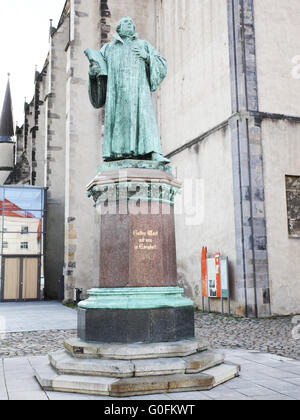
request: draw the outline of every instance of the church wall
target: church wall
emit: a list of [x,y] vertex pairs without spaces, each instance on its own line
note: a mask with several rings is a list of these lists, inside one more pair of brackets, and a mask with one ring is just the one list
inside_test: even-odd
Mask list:
[[32,133],[33,134],[32,130],[35,125],[34,116],[34,100],[32,100],[32,102],[26,106],[26,112],[25,116],[26,120],[26,124],[28,128],[27,133],[27,143],[26,154],[28,161],[29,166],[31,170],[30,169],[30,173],[29,182],[33,181],[32,180],[32,160],[33,142],[34,142]]
[[[295,0],[284,2],[277,0],[254,0],[256,48],[259,111],[270,114],[269,118],[262,121],[262,132],[265,196],[270,287],[272,315],[286,315],[292,313],[299,313],[300,309],[299,278],[299,257],[300,245],[299,238],[289,238],[288,224],[285,176],[300,176],[300,147],[299,142],[300,118],[300,99],[298,94],[300,83],[300,45],[299,30],[300,8],[299,1]],[[299,117],[286,120],[285,116]]]
[[288,230],[287,207],[285,176],[300,176],[300,149],[299,145],[300,131],[300,124],[288,121],[265,120],[262,125],[262,129],[264,164],[265,200],[267,219],[267,233],[271,295],[271,307],[273,315],[284,315],[300,312],[300,292],[299,288],[300,276],[300,238],[290,238]]
[[99,286],[99,235],[100,229],[99,218],[93,206],[93,202],[86,197],[86,185],[96,176],[96,170],[100,164],[101,112],[92,108],[89,101],[87,87],[89,64],[83,52],[86,48],[99,48],[100,42],[100,0],[78,1],[72,2],[71,23],[74,19],[74,37],[71,29],[71,41],[67,50],[67,112],[66,119],[67,123],[66,132],[66,194],[65,217],[65,265],[64,269],[65,281],[65,300],[73,300],[74,288],[81,288],[85,291],[90,288]]
[[[0,146],[1,146],[0,151],[0,168],[12,168],[13,166],[13,144],[7,143],[1,143]],[[0,172],[0,185],[3,185],[9,175],[10,171],[6,171],[2,170]]]
[[36,134],[36,160],[37,164],[36,171],[36,185],[46,187],[45,174],[45,170],[44,166],[46,149],[45,142],[45,100],[46,92],[45,94],[46,89],[47,79],[47,67],[45,67],[43,74],[41,74],[37,82],[39,86],[39,99],[40,103],[39,107],[38,126],[38,130]]
[[66,90],[66,60],[65,47],[68,40],[69,28],[66,22],[56,30],[51,39],[51,53],[49,57],[50,63],[48,70],[50,80],[46,80],[51,83],[51,92],[47,100],[47,107],[48,111],[47,116],[48,121],[47,126],[47,165],[46,184],[48,188],[47,199],[48,206],[47,218],[47,222],[46,251],[47,249],[45,275],[46,281],[45,294],[47,298],[57,298],[58,282],[59,278],[63,275],[64,255],[64,251],[65,209],[65,158]]
[[255,0],[254,4],[255,16],[256,46],[258,82],[259,93],[258,91],[260,111],[265,112],[291,115],[296,116],[300,116],[300,97],[299,93],[300,81],[300,40],[299,33],[300,11],[300,2],[297,0],[284,1],[280,0]]
[[[173,166],[177,173],[179,180],[183,182],[183,195],[176,198],[176,230],[179,284],[184,287],[187,295],[193,298],[197,306],[201,308],[202,303],[201,264],[201,253],[203,245],[207,247],[209,256],[219,251],[223,257],[229,256],[232,293],[233,299],[237,296],[233,281],[235,273],[234,269],[236,262],[234,212],[234,205],[232,191],[231,140],[229,127],[225,128],[211,135],[192,147],[186,149],[172,158]],[[221,310],[219,302],[210,302],[213,310]],[[239,310],[238,303],[232,302],[232,309]]]
[[164,0],[157,2],[158,28],[158,39],[157,46],[168,61],[168,76],[161,88],[159,106],[159,122],[164,152],[169,153],[192,140],[226,120],[231,114],[231,98],[228,35],[227,0],[210,0],[206,1],[192,0]]

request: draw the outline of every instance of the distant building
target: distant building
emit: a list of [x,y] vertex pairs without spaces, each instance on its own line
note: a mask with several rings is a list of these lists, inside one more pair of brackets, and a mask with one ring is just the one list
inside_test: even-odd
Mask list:
[[0,217],[2,217],[1,227],[3,223],[3,240],[2,245],[4,254],[8,254],[15,255],[27,253],[34,254],[40,254],[41,230],[41,225],[42,219],[27,211],[24,212],[21,208],[8,200],[5,200],[5,203],[0,199]]
[[[97,48],[112,39],[117,20],[128,14],[135,20],[140,37],[149,40],[168,59],[169,75],[154,98],[164,152],[171,158],[178,177],[184,181],[185,190],[182,201],[186,211],[177,216],[177,246],[179,279],[187,294],[201,307],[201,248],[206,245],[210,254],[218,251],[229,258],[232,309],[235,314],[254,316],[300,313],[300,97],[299,93],[300,73],[299,1],[249,0],[126,0],[68,0],[65,5],[58,27],[51,29],[49,52],[43,70],[35,75],[35,92],[32,102],[25,104],[25,124],[17,130],[16,154],[19,159],[8,181],[48,187],[47,252],[45,294],[54,299],[57,295],[58,278],[65,273],[65,300],[72,300],[75,288],[87,289],[100,286],[99,271],[99,217],[85,194],[85,186],[94,177],[101,160],[101,144],[103,112],[92,109],[87,93],[88,63],[83,53],[85,48]],[[214,300],[211,308],[220,311],[220,301]],[[13,163],[1,161],[0,166],[10,169]]]
[[12,102],[10,84],[8,79],[6,91],[1,114],[0,125],[0,185],[4,183],[12,170],[14,166],[14,159],[15,155],[14,150],[15,146],[14,135],[15,135],[14,128],[13,116],[12,111]]
[[45,192],[43,188],[28,186],[9,186],[0,186],[0,301],[16,301],[39,300],[43,297],[44,283],[44,245],[45,241],[44,222],[44,198]]

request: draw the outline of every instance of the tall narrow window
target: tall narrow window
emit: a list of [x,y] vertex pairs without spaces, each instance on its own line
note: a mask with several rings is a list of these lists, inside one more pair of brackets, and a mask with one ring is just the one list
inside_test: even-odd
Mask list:
[[288,228],[289,236],[293,238],[300,238],[300,176],[286,176],[286,186],[288,221]]

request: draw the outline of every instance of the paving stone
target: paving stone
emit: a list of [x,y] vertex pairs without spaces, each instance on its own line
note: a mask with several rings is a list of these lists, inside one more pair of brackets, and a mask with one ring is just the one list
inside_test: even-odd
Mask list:
[[210,391],[204,391],[202,394],[213,400],[250,400],[250,397],[248,397],[240,393],[236,390],[229,390],[225,388],[221,388],[217,387]]
[[152,394],[150,395],[145,395],[128,397],[124,398],[116,397],[111,397],[108,399],[113,400],[124,400],[129,401],[127,400],[133,401],[137,401],[141,400],[142,401],[146,400],[153,401],[166,401],[166,400],[170,402],[170,400],[168,396],[168,394]]
[[278,394],[275,395],[277,396],[269,396],[271,395],[265,396],[255,396],[251,398],[252,400],[263,401],[269,401],[273,400],[277,401],[292,400],[297,400],[294,398]]
[[287,373],[295,375],[300,376],[300,368],[297,366],[293,366],[288,364],[282,365],[282,362],[277,368],[282,372],[283,376],[284,377],[286,378],[291,377],[286,375]]
[[[30,332],[54,330],[72,330],[77,328],[77,315],[75,311],[65,306],[58,302],[42,301],[44,302],[22,302],[0,303],[1,315],[4,322],[1,323],[0,328],[1,332],[7,333]],[[16,334],[12,334],[13,338],[17,338]],[[6,338],[11,336],[11,334],[6,334]],[[0,343],[0,349],[2,346],[1,341]]]
[[205,396],[203,392],[181,392],[176,393],[171,393],[167,394],[167,397],[172,400],[180,400],[184,401],[185,400],[192,401],[211,400],[213,400],[211,398],[206,395]]
[[26,391],[22,391],[20,392],[10,392],[9,395],[9,400],[30,400],[28,401],[37,400],[48,400],[47,396],[44,392],[38,391],[34,392]]
[[300,374],[298,378],[289,378],[285,379],[285,382],[296,385],[299,387],[300,387]]
[[300,397],[300,387],[296,385],[285,382],[287,381],[271,378],[269,376],[269,378],[262,380],[257,381],[256,384],[263,387],[276,392],[285,395],[289,395],[291,391],[292,392],[298,392]]
[[250,397],[261,396],[275,396],[278,394],[270,389],[269,389],[260,385],[250,384],[246,384],[248,385],[241,385],[238,389],[238,391],[242,394]]
[[21,378],[16,377],[13,379],[8,379],[6,385],[7,383],[7,391],[10,395],[10,392],[14,391],[15,392],[29,392],[40,391],[40,389],[39,385],[35,380],[33,376],[29,377],[27,377]]
[[296,400],[300,400],[300,391],[295,391],[291,390],[285,394],[287,396],[292,398]]
[[[248,386],[252,383],[240,377],[238,377],[233,379],[232,380],[225,383],[224,385],[226,388],[233,389],[238,389],[243,386]],[[242,373],[241,374],[242,376]]]
[[[77,401],[80,400],[89,400],[90,398],[90,396],[86,395],[82,395],[75,393],[69,393],[50,391],[46,391],[47,398],[50,400],[56,401],[73,400]],[[106,397],[102,397],[100,398],[107,399],[107,397]]]

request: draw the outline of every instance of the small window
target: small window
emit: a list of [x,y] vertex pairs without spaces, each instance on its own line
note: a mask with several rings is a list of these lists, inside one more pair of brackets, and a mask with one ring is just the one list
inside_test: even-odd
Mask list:
[[28,234],[29,230],[28,226],[22,226],[21,229],[21,234]]
[[300,176],[286,176],[286,184],[287,204],[288,230],[290,238],[300,238]]
[[21,249],[28,249],[29,248],[28,243],[29,242],[21,242]]
[[8,249],[8,242],[4,241],[6,242],[3,242],[3,249]]

